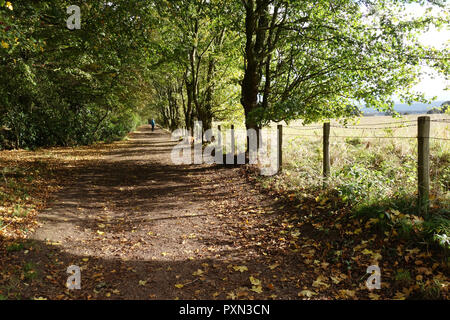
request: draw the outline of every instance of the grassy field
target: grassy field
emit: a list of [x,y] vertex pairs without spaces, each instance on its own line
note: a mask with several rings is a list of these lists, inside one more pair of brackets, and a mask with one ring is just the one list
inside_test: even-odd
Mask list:
[[[368,218],[379,219],[384,228],[396,226],[408,238],[412,232],[417,231],[430,241],[440,243],[443,247],[450,248],[450,222],[449,218],[450,206],[450,140],[430,139],[431,216],[418,218],[416,210],[417,188],[417,114],[396,119],[389,117],[363,117],[347,123],[348,128],[343,128],[343,124],[336,121],[331,122],[330,145],[331,174],[327,188],[323,189],[322,168],[322,123],[302,126],[301,122],[291,123],[283,128],[283,173],[274,178],[264,179],[263,184],[271,189],[296,197],[332,198],[348,207],[354,215]],[[432,115],[430,136],[434,138],[450,139],[450,123],[435,121],[450,118],[445,115]]]
[[[386,196],[392,196],[402,190],[414,193],[417,187],[416,177],[417,147],[417,129],[416,122],[417,116],[408,116],[397,120],[390,117],[366,117],[360,118],[357,125],[349,124],[349,128],[338,128],[341,124],[333,121],[330,136],[330,156],[332,171],[331,184],[341,184],[349,180],[360,180],[366,178],[371,178],[372,182],[380,182],[380,188],[385,190]],[[286,171],[299,179],[300,185],[321,186],[322,156],[322,130],[319,123],[303,127],[299,124],[291,124],[284,129],[284,147],[283,151]],[[446,140],[431,139],[430,144],[431,173],[432,193],[435,198],[444,199],[449,197],[449,181],[450,142]],[[431,122],[431,137],[450,139],[450,123],[440,122]],[[434,116],[433,120],[443,119],[443,116]],[[377,189],[375,184],[372,189]]]

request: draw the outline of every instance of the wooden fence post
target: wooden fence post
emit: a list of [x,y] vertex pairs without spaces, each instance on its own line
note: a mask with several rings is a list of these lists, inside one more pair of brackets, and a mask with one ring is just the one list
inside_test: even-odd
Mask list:
[[262,146],[262,127],[258,125],[256,126],[257,140],[257,151],[259,151],[259,150]]
[[221,151],[222,149],[222,155],[223,153],[222,138],[223,136],[221,130],[221,125],[218,125],[217,129],[218,131],[217,137],[215,137],[217,141],[218,145],[220,145]]
[[429,184],[430,180],[429,171],[429,147],[430,125],[430,116],[422,116],[418,118],[418,208],[419,214],[424,215],[428,214],[429,200]]
[[280,173],[282,170],[282,149],[283,131],[283,127],[282,125],[278,125],[277,127],[278,143],[278,172]]
[[330,175],[330,164],[329,145],[330,125],[329,121],[328,123],[323,123],[323,169],[324,187],[326,186],[326,182],[328,178]]
[[235,148],[236,150],[235,143],[235,136],[234,125],[231,125],[231,151],[230,151],[233,157],[234,157],[235,153]]

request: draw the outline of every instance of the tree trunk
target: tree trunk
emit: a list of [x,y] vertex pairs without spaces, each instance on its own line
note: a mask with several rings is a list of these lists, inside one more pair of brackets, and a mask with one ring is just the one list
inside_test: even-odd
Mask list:
[[244,108],[246,129],[258,129],[258,121],[251,116],[251,112],[255,110],[258,106],[258,97],[262,76],[262,70],[264,58],[266,54],[264,49],[266,40],[267,29],[268,21],[267,17],[269,4],[270,1],[262,0],[251,0],[244,3],[246,12],[245,25],[246,40],[245,53],[245,74],[242,82],[241,101]]

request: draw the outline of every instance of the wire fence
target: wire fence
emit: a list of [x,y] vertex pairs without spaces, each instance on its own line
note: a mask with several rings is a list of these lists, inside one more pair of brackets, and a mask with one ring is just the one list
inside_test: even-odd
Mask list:
[[[428,212],[429,204],[430,175],[429,166],[430,151],[429,144],[430,139],[441,141],[449,141],[450,139],[445,137],[438,137],[430,135],[431,122],[447,124],[450,123],[450,119],[432,119],[428,116],[422,116],[415,120],[396,122],[373,123],[369,124],[347,125],[324,123],[323,127],[315,126],[310,127],[290,126],[284,127],[292,132],[279,132],[279,144],[278,148],[280,171],[282,166],[282,136],[297,138],[308,137],[313,137],[322,140],[323,144],[322,153],[323,177],[324,185],[326,184],[331,172],[330,151],[330,140],[334,138],[375,139],[417,139],[417,158],[418,186],[418,206],[420,214]],[[413,136],[403,135],[393,135],[392,129],[403,129],[417,127],[417,135]],[[345,135],[346,130],[352,132],[356,132],[353,130],[362,130],[362,133],[367,132],[383,130],[390,134],[383,135],[370,134]],[[314,134],[302,133],[308,130],[320,130],[324,130]],[[278,130],[283,130],[283,126],[278,125]],[[336,135],[331,128],[337,129]],[[331,145],[335,144],[334,140]]]
[[[330,124],[330,128],[334,128],[348,130],[364,130],[368,131],[377,130],[388,130],[409,128],[418,126],[417,120],[404,120],[406,121],[388,122],[383,122],[367,124],[345,125]],[[352,138],[375,139],[417,139],[417,136],[395,136],[391,135],[387,136],[380,136],[374,135],[370,136],[360,135],[332,135],[331,133],[330,138]],[[309,131],[322,130],[323,126],[286,126],[287,129],[294,131]],[[284,133],[285,136],[294,137],[312,137],[323,138],[323,135],[319,134],[306,134],[288,133]],[[433,119],[429,122],[438,123],[443,123],[445,124],[450,123],[450,119]],[[450,141],[450,138],[438,137],[431,137],[430,135],[429,139],[445,141]]]

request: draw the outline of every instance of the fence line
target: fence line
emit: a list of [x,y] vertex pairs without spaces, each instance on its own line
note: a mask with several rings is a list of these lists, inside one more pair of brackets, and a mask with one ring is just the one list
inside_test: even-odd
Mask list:
[[[441,123],[450,123],[450,119],[437,119],[431,120],[429,116],[422,116],[417,119],[417,123],[412,124],[413,121],[406,121],[402,123],[411,123],[403,126],[387,127],[369,127],[355,126],[351,127],[335,125],[328,123],[323,123],[323,134],[309,135],[304,135],[292,133],[285,134],[286,136],[301,137],[314,137],[323,139],[323,177],[325,186],[330,175],[330,160],[329,156],[330,148],[330,138],[351,138],[374,139],[417,139],[418,143],[417,167],[418,185],[418,198],[417,207],[420,214],[425,215],[428,213],[429,205],[430,171],[429,164],[430,151],[429,140],[431,139],[445,141],[449,141],[450,139],[430,136],[430,122]],[[365,136],[355,135],[351,136],[345,135],[330,135],[330,127],[334,128],[368,130],[375,130],[395,128],[417,127],[417,136]],[[281,153],[281,149],[277,150]],[[383,123],[385,125],[390,123]],[[399,124],[397,121],[395,124]]]
[[379,127],[349,127],[343,126],[331,125],[331,127],[336,128],[340,128],[354,130],[375,130],[394,129],[399,129],[411,127],[415,127],[418,125],[416,124],[408,124],[410,125],[397,126]]
[[[417,139],[418,156],[417,163],[418,185],[418,209],[420,214],[427,214],[429,206],[429,182],[430,178],[429,165],[430,150],[429,145],[429,139],[444,141],[450,141],[450,138],[430,137],[430,122],[441,123],[450,123],[450,119],[437,119],[431,120],[429,116],[420,116],[415,120],[399,122],[378,123],[373,124],[369,127],[362,125],[354,125],[349,127],[324,123],[322,127],[308,127],[288,126],[285,128],[299,131],[316,130],[323,129],[322,133],[312,134],[282,133],[282,125],[277,125],[278,133],[278,152],[280,168],[281,173],[282,155],[282,137],[284,136],[296,138],[307,137],[321,138],[323,141],[323,177],[325,186],[330,175],[331,168],[330,163],[330,145],[334,145],[335,141],[330,144],[330,138],[350,138],[373,139]],[[346,135],[336,135],[330,134],[330,128],[337,128],[353,130],[354,129],[364,130],[399,129],[408,127],[417,127],[417,136],[376,136]],[[388,127],[372,127],[375,125],[386,125],[389,124],[403,125],[402,126]]]
[[[418,137],[406,136],[394,136],[390,137],[382,136],[359,136],[355,135],[351,136],[341,135],[330,135],[330,137],[343,138],[360,138],[365,139],[363,138],[374,139],[379,139],[377,138],[386,139],[397,139],[395,138],[404,139],[415,139]],[[323,135],[306,135],[288,134],[284,134],[288,136],[303,137],[323,137]]]
[[[351,136],[335,135],[330,135],[330,137],[345,138],[359,138],[366,139],[364,138],[371,139],[379,139],[377,138],[384,139],[417,139],[417,136],[392,136],[388,137],[384,136],[361,136],[355,135]],[[302,137],[318,137],[323,138],[323,135],[318,134],[316,135],[302,135],[286,133],[285,136]],[[430,139],[437,140],[450,141],[450,138],[430,137],[426,137]]]
[[[417,125],[416,124],[410,125],[399,126],[381,127],[350,127],[334,125],[330,125],[330,127],[335,128],[339,128],[353,130],[375,130],[394,129],[399,129],[411,127],[416,127]],[[321,127],[307,128],[301,128],[288,126],[287,128],[295,130],[319,130],[323,129]]]
[[296,130],[318,130],[323,128],[321,126],[313,127],[307,127],[291,126],[286,127],[288,128],[292,128]]

